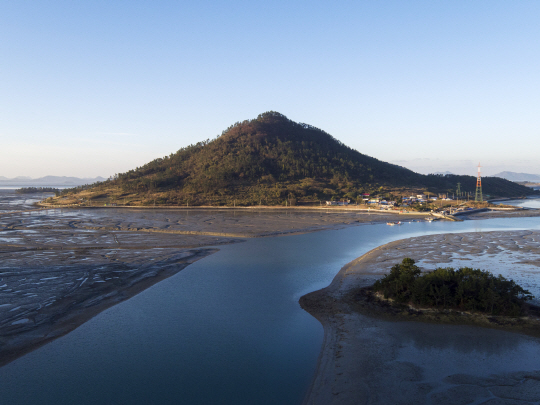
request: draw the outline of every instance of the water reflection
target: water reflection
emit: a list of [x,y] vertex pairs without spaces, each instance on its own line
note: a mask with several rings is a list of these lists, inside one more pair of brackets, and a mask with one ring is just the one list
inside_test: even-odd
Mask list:
[[502,204],[512,205],[527,208],[540,209],[540,198],[536,197],[530,197],[532,198],[514,200],[504,201],[503,200]]
[[[399,322],[399,337],[394,333],[395,337],[399,339],[402,345],[407,347],[414,352],[418,352],[439,350],[454,353],[454,356],[462,356],[477,353],[484,355],[498,355],[515,350],[527,342],[534,342],[535,349],[531,354],[536,353],[540,354],[540,346],[537,339],[510,332],[464,325],[451,325],[421,324],[414,322]],[[387,328],[396,330],[396,326],[388,324]]]
[[519,371],[531,371],[539,369],[540,351],[540,344],[538,339],[514,333],[470,326],[426,325],[412,323],[408,325],[399,327],[401,348],[396,360],[409,362],[422,366],[429,377],[434,380],[443,378],[452,374],[463,373],[479,376],[484,376]]

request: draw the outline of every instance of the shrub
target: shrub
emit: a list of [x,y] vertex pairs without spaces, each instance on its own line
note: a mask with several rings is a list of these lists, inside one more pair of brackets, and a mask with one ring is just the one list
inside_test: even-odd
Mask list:
[[413,260],[409,258],[404,258],[402,263],[394,265],[389,273],[375,283],[372,287],[374,291],[382,292],[385,298],[390,298],[400,303],[410,303],[423,306],[429,306],[446,309],[455,309],[486,312],[495,315],[502,315],[517,316],[522,315],[525,301],[533,299],[532,294],[514,282],[500,275],[496,276],[487,271],[465,267],[457,270],[453,268],[440,268],[422,275],[420,270]]

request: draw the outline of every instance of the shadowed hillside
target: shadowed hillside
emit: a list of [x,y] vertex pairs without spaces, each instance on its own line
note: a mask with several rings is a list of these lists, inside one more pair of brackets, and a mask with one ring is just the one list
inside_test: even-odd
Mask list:
[[[343,198],[356,199],[359,193],[394,192],[398,189],[420,189],[428,187],[433,191],[446,191],[455,187],[457,180],[452,177],[461,178],[463,187],[467,181],[476,182],[472,176],[424,176],[402,167],[384,162],[362,154],[346,146],[325,132],[309,125],[295,122],[276,112],[266,112],[255,119],[234,124],[216,138],[188,146],[169,156],[156,159],[143,166],[118,175],[108,181],[88,187],[81,187],[65,191],[64,196],[79,193],[78,198],[98,199],[137,204],[226,205],[285,204]],[[498,178],[491,186],[486,178],[485,190],[492,188],[492,194],[505,195],[525,195],[529,189]]]
[[[431,190],[447,191],[451,193],[455,193],[457,183],[461,183],[461,191],[470,193],[474,196],[477,181],[476,177],[471,176],[447,174],[448,175],[437,175],[431,174],[424,176],[423,184]],[[483,177],[481,180],[484,197],[501,197],[524,196],[534,194],[529,188],[520,185],[514,182],[498,177]]]

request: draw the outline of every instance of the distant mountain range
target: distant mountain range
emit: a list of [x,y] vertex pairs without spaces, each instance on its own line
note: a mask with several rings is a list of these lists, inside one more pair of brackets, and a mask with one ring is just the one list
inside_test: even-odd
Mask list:
[[7,178],[3,176],[0,176],[0,188],[3,186],[19,186],[23,187],[34,186],[41,187],[45,186],[50,187],[73,187],[87,184],[91,184],[106,180],[104,177],[88,178],[83,178],[63,176],[46,176],[35,179],[27,176],[20,176],[13,178]]
[[512,181],[523,181],[536,182],[540,182],[540,175],[536,174],[520,173],[508,171],[504,171],[491,176],[494,177],[498,177],[506,179]]

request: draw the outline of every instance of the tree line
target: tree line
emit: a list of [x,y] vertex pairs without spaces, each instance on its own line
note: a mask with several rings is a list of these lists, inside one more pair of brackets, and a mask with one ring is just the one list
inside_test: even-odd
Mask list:
[[50,187],[23,187],[16,190],[16,192],[20,194],[41,193],[47,192],[50,193],[55,193],[56,197],[60,194],[60,190],[58,188]]

